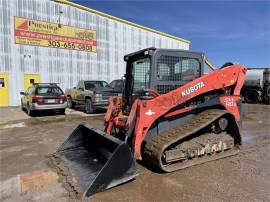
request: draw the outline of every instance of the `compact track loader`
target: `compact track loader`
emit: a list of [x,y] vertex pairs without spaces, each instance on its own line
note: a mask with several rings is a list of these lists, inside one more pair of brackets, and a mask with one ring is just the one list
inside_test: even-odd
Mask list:
[[108,109],[105,116],[104,127],[102,131],[80,124],[52,157],[53,161],[59,172],[65,173],[66,181],[81,192],[85,197],[128,181],[133,179],[138,175],[136,169],[134,160],[141,160],[162,172],[171,172],[199,164],[233,155],[238,152],[241,138],[238,126],[241,120],[241,102],[240,91],[244,83],[246,68],[242,66],[229,63],[207,74],[203,74],[204,63],[210,64],[201,53],[187,51],[149,48],[125,56],[126,68],[124,92],[122,97],[111,97]]

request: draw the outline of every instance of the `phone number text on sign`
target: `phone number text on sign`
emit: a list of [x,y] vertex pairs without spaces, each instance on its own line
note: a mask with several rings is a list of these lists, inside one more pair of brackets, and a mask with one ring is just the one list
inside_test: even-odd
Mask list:
[[15,43],[18,44],[40,46],[54,48],[58,48],[65,49],[91,52],[96,52],[97,45],[96,42],[96,31],[62,25],[60,27],[58,24],[26,19],[24,18],[14,17],[14,29]]
[[92,53],[92,46],[83,44],[79,44],[69,43],[57,41],[48,41],[48,45],[49,47],[58,48],[70,49],[74,50],[91,51]]

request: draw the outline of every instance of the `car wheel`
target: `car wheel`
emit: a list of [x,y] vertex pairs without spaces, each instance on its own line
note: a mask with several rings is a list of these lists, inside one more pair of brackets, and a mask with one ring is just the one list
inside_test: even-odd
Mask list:
[[74,102],[73,102],[71,97],[69,97],[71,96],[67,97],[67,107],[70,108],[74,108],[75,105]]
[[30,117],[31,116],[33,115],[33,111],[31,110],[29,104],[27,107],[27,113]]
[[21,110],[24,111],[24,108],[22,100],[21,101]]
[[268,105],[270,105],[270,97],[267,97],[265,100],[265,104]]
[[60,114],[64,115],[65,113],[65,109],[61,109],[59,110],[59,114]]
[[93,105],[91,99],[86,99],[85,102],[85,112],[88,114],[95,112],[94,111]]
[[254,104],[258,103],[259,99],[259,93],[255,90],[250,90],[248,91],[247,91],[244,97],[245,97],[245,101],[250,104]]

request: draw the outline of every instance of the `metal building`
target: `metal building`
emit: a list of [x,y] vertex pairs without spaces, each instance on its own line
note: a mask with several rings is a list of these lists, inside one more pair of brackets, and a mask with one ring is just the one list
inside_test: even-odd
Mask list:
[[69,1],[63,0],[52,1],[48,0],[0,0],[0,106],[15,106],[20,104],[20,97],[19,92],[27,89],[32,82],[57,82],[63,90],[76,85],[77,81],[83,79],[87,80],[94,79],[101,79],[109,82],[114,79],[121,78],[125,70],[124,55],[144,48],[153,46],[159,48],[189,49],[189,41],[142,26],[74,3]]

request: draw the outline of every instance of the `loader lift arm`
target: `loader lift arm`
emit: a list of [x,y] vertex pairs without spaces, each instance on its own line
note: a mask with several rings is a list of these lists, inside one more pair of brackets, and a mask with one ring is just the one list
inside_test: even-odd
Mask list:
[[213,71],[218,69],[216,67],[207,57],[204,57],[204,60],[205,64],[209,66]]

